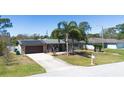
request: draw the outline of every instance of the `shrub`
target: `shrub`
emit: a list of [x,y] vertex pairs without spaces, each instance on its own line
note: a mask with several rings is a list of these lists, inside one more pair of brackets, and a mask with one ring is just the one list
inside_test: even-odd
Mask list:
[[98,52],[101,52],[102,50],[102,44],[96,44],[95,43],[94,48],[95,53],[98,49]]
[[16,55],[20,55],[20,53],[17,49],[16,54]]

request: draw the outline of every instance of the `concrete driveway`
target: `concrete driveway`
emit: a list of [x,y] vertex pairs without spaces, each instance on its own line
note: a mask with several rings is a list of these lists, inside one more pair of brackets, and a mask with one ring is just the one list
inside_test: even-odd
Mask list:
[[38,53],[34,54],[28,54],[26,55],[35,61],[40,65],[44,67],[45,68],[47,72],[52,72],[55,71],[53,72],[67,69],[75,68],[77,66],[74,66],[63,61],[50,55],[43,53]]
[[77,66],[73,66],[75,65],[68,64],[65,62],[54,57],[47,54],[41,53],[39,54],[28,54],[27,56],[31,58],[37,62],[39,64],[44,67],[47,71],[47,73],[41,74],[33,75],[33,77],[45,77],[54,76],[52,77],[58,76],[62,76],[66,77],[64,76],[81,77],[101,77],[105,76],[103,77],[120,76],[124,76],[124,62],[116,63],[101,65],[89,67]]

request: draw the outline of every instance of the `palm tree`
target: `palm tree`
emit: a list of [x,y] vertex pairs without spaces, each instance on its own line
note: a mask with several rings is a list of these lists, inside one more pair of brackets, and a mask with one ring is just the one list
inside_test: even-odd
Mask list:
[[60,39],[63,39],[64,37],[61,30],[57,28],[53,30],[51,36],[51,38],[58,39],[59,45],[58,43],[59,50],[60,52]]
[[82,40],[86,41],[85,42],[85,48],[86,50],[86,45],[88,42],[87,33],[88,35],[88,33],[91,29],[91,28],[88,22],[80,22],[79,25],[79,29],[81,32],[82,36]]
[[65,39],[66,45],[67,57],[69,54],[69,41],[68,43],[69,35],[72,39],[72,50],[74,50],[74,45],[73,47],[74,43],[74,37],[75,35],[71,33],[75,33],[80,31],[78,31],[78,26],[76,22],[74,21],[68,22],[70,23],[63,21],[61,22],[59,22],[58,25],[58,30],[59,28],[62,32],[63,30],[63,33],[65,37],[66,41]]
[[69,55],[69,51],[68,40],[69,26],[69,24],[67,22],[63,21],[61,22],[59,22],[58,25],[58,29],[62,30],[64,35],[66,39],[65,42],[66,42],[66,46],[67,56]]
[[77,24],[75,21],[71,21],[70,23],[70,27],[69,36],[71,38],[72,42],[72,54],[74,54],[74,40],[80,40],[82,36]]
[[74,40],[80,40],[82,37],[82,35],[79,29],[77,28],[72,28],[69,33],[69,37],[71,38],[72,42],[72,54],[74,54]]

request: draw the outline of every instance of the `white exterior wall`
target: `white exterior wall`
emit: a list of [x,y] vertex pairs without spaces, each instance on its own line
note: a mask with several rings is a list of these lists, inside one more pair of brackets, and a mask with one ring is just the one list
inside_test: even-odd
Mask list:
[[[108,44],[107,47],[109,49],[117,49],[117,45],[115,44]],[[94,46],[92,45],[86,45],[87,49],[94,50]]]
[[17,49],[20,53],[21,55],[22,53],[22,49],[20,45],[19,45],[16,47]]
[[117,45],[115,44],[108,44],[107,47],[109,49],[117,49]]
[[117,48],[124,48],[124,43],[118,43],[117,46]]
[[92,45],[86,45],[87,49],[94,50],[94,46]]

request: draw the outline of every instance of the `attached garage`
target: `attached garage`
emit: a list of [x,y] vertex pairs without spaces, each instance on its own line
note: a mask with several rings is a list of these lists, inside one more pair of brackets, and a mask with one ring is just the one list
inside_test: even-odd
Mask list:
[[25,46],[25,54],[36,53],[42,53],[43,51],[43,46]]
[[[18,49],[21,54],[25,54],[38,53],[44,53],[52,51],[53,47],[57,50],[56,51],[58,50],[59,51],[65,51],[65,42],[62,40],[61,39],[59,43],[58,40],[59,39],[44,39],[40,40],[19,40],[17,41],[18,47]],[[58,44],[61,49],[59,50],[58,49]]]
[[24,54],[38,53],[43,53],[44,51],[43,47],[45,44],[46,43],[42,40],[18,40],[19,46],[21,46],[21,53]]

